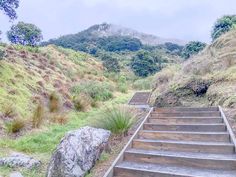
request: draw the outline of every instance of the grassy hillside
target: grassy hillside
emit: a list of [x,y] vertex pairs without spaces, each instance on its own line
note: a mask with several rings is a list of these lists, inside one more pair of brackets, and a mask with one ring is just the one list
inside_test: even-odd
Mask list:
[[7,58],[0,61],[0,71],[1,75],[0,80],[1,85],[0,92],[0,107],[2,111],[4,104],[14,104],[22,117],[28,117],[33,102],[40,97],[46,100],[50,93],[55,92],[61,96],[63,105],[71,101],[70,88],[78,83],[91,80],[94,80],[102,82],[107,82],[112,85],[113,83],[104,76],[104,71],[101,63],[89,55],[83,53],[52,46],[44,47],[36,49],[27,47],[17,46],[6,46]]
[[[35,157],[43,162],[43,166],[37,170],[33,170],[15,169],[22,172],[25,177],[45,176],[45,171],[53,150],[67,131],[77,129],[82,126],[88,125],[92,125],[98,114],[102,111],[104,107],[126,103],[131,96],[131,92],[127,91],[125,80],[122,75],[115,75],[107,74],[104,69],[101,62],[88,54],[58,47],[51,46],[36,48],[27,47],[12,45],[2,45],[0,49],[6,51],[6,56],[0,62],[0,137],[0,157],[16,151],[25,153]],[[0,167],[0,175],[7,175],[13,170],[8,167]],[[42,117],[39,127],[34,127],[34,121]],[[20,129],[14,133],[12,127]]]
[[198,104],[207,105],[222,105],[226,107],[236,107],[236,62],[235,58],[236,54],[236,50],[235,46],[236,42],[236,31],[234,30],[223,35],[212,44],[206,47],[202,52],[183,63],[178,65],[173,65],[164,69],[159,73],[156,74],[155,79],[156,80],[152,98],[152,104],[159,106],[163,106],[200,105]]

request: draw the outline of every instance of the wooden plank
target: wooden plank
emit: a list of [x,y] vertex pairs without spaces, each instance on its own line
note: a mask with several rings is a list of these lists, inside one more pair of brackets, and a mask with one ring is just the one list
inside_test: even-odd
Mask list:
[[148,113],[140,125],[135,132],[126,145],[120,153],[116,159],[108,170],[104,176],[105,177],[113,177],[114,169],[115,166],[124,159],[124,153],[127,149],[132,147],[132,143],[133,139],[137,138],[138,134],[139,131],[143,129],[143,125],[147,120],[151,112],[153,111],[153,106],[149,111]]

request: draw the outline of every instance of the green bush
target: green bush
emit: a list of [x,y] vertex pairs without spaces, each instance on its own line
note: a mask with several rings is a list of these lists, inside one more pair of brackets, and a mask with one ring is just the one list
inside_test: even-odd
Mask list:
[[228,16],[224,16],[218,19],[217,20],[214,25],[212,30],[211,35],[213,41],[223,34],[227,32],[236,27],[236,15],[226,15]]
[[191,56],[196,54],[203,50],[206,46],[206,43],[205,43],[198,41],[190,41],[189,43],[185,45],[182,51],[182,57],[185,59],[187,59],[191,57]]
[[160,64],[158,67],[157,63],[156,58],[152,56],[150,52],[142,50],[141,50],[132,58],[131,67],[131,68],[135,74],[136,75],[140,77],[146,77],[155,73],[161,69],[161,68]]
[[126,136],[128,135],[128,131],[132,126],[135,122],[136,114],[132,111],[126,107],[110,107],[112,108],[107,108],[100,113],[96,122],[96,126],[100,128],[106,129],[111,131],[113,134]]
[[72,88],[71,90],[72,94],[77,95],[81,94],[82,93],[89,95],[93,100],[98,101],[105,101],[113,97],[112,90],[113,92],[113,89],[110,84],[109,84],[105,82],[102,83],[97,81],[88,81],[79,84],[73,87]]

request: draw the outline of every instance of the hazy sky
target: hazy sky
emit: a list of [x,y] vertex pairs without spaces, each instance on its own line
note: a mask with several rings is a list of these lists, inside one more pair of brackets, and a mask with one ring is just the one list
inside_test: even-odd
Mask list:
[[[213,24],[217,18],[225,14],[236,14],[236,0],[20,0],[20,6],[17,11],[18,19],[12,23],[22,21],[36,24],[38,26],[43,30],[44,40],[57,37],[64,34],[75,33],[95,24],[106,22],[120,25],[138,30],[147,33],[154,34],[158,36],[169,38],[177,38],[189,41],[190,40],[199,40],[209,42],[210,40],[210,32]],[[6,16],[1,13],[0,14],[0,29],[5,33],[12,24]]]

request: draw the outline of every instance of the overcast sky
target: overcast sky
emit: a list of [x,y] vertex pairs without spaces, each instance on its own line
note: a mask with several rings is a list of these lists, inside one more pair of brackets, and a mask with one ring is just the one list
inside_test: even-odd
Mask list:
[[[236,0],[20,0],[20,6],[17,11],[18,19],[12,23],[22,21],[36,24],[43,32],[44,40],[57,37],[61,35],[79,32],[92,25],[107,22],[132,28],[142,32],[148,33],[167,38],[176,38],[186,40],[199,40],[209,42],[210,40],[210,32],[213,24],[218,17],[227,14],[236,14]],[[0,11],[0,29],[5,33],[12,24],[6,16]]]

